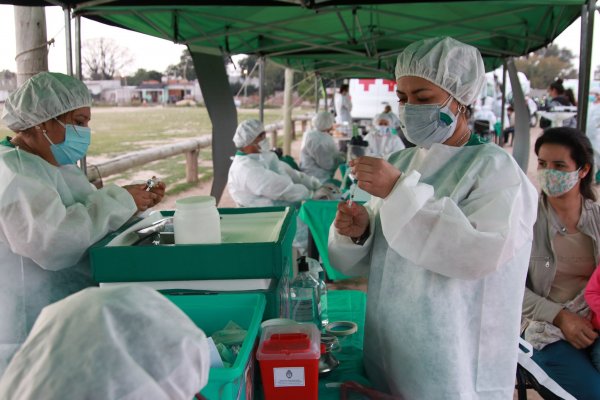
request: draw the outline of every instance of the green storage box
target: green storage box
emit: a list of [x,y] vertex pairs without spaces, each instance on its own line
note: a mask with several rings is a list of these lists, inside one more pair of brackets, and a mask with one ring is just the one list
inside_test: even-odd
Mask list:
[[188,295],[205,295],[222,294],[233,295],[240,294],[244,295],[253,294],[258,294],[264,296],[266,302],[263,319],[282,318],[289,318],[289,278],[283,278],[279,280],[273,279],[269,288],[263,290],[233,291],[223,292],[203,291],[184,289],[172,289],[158,290],[162,293],[168,296]]
[[[243,214],[281,213],[280,230],[277,238],[270,242],[232,243],[189,245],[151,246],[107,246],[109,242],[126,229],[112,233],[90,248],[90,260],[93,277],[96,282],[121,282],[236,279],[281,278],[283,271],[291,271],[292,259],[292,243],[296,229],[296,214],[294,209],[289,207],[267,207],[263,208],[250,208],[218,209],[224,219],[231,214],[243,219]],[[173,215],[172,211],[160,212],[165,216]],[[247,223],[244,229],[251,228]]]
[[256,367],[254,353],[265,305],[264,295],[258,294],[212,294],[210,295],[189,295],[167,296],[170,300],[187,314],[193,322],[209,336],[215,332],[224,328],[229,321],[233,321],[248,332],[240,351],[233,366],[229,368],[210,368],[209,379],[207,386],[200,393],[209,400],[249,399],[253,398],[254,384],[254,377]]

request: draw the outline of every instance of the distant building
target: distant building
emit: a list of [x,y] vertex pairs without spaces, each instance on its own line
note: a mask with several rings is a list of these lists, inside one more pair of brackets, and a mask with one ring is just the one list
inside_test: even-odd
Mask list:
[[192,81],[180,80],[167,80],[160,82],[155,80],[151,81],[145,81],[141,84],[137,86],[123,86],[121,80],[105,80],[101,81],[84,81],[95,101],[118,105],[147,104],[164,104],[175,103],[181,100],[192,100],[198,102],[203,100],[202,94],[197,80]]

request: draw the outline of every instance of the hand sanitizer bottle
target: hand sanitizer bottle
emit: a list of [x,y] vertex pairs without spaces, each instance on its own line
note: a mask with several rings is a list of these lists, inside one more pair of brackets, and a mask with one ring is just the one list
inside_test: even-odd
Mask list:
[[321,311],[321,306],[319,292],[319,283],[310,273],[308,264],[305,257],[303,256],[298,258],[298,274],[291,284],[290,291],[290,318],[298,322],[313,322],[317,327],[321,327],[320,315]]

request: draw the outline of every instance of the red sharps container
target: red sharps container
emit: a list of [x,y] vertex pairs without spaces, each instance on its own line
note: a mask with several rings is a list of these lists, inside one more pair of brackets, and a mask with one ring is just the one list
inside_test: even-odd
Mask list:
[[259,362],[264,392],[266,400],[318,400],[318,369],[320,354],[320,332],[314,324],[292,324],[294,325],[267,326],[262,332],[260,342],[257,352],[257,358]]

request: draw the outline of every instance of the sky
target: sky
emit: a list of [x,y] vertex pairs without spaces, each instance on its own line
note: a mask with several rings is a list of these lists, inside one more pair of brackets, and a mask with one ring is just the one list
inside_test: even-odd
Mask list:
[[[82,17],[81,30],[82,40],[104,37],[115,39],[122,47],[127,48],[131,54],[134,61],[122,73],[126,75],[132,74],[139,68],[164,72],[169,65],[178,63],[185,46],[175,44],[169,41],[102,24]],[[50,71],[66,73],[66,54],[65,47],[64,14],[60,7],[46,7],[47,39],[55,38],[56,44],[50,48],[48,61]],[[0,5],[0,37],[4,37],[0,51],[0,70],[8,69],[16,72],[15,52],[15,35],[13,5]],[[575,55],[579,55],[580,31],[580,23],[578,19],[557,38],[554,43],[561,47],[568,47]],[[596,15],[595,22],[595,40],[593,45],[592,62],[592,72],[600,63],[600,15]],[[576,58],[573,62],[577,68],[579,62]]]

